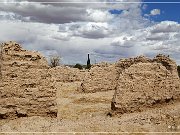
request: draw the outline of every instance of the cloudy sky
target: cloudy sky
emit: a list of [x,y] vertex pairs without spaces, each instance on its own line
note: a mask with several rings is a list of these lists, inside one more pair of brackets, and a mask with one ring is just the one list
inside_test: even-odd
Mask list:
[[[45,0],[0,0],[0,42],[12,40],[22,44],[26,49],[40,51],[46,56],[57,54],[62,57],[62,63],[67,64],[73,64],[77,63],[86,64],[87,55],[89,52],[92,63],[96,62],[105,61],[114,62],[121,58],[128,57],[133,57],[139,55],[144,55],[150,57],[154,57],[156,54],[161,53],[168,55],[175,59],[178,64],[180,64],[180,13],[180,3],[149,3],[152,2],[162,2],[162,0],[63,0],[48,0],[49,2]],[[177,0],[163,0],[163,2],[180,2]]]

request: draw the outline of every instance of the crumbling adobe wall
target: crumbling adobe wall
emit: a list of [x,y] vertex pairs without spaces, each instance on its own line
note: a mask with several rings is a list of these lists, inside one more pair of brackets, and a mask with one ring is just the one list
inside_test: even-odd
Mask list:
[[0,82],[2,78],[2,68],[1,70],[2,64],[2,45],[0,45]]
[[83,92],[94,92],[103,91],[114,90],[116,86],[116,81],[117,75],[115,67],[115,64],[105,63],[100,63],[92,66],[88,73],[83,77],[83,82],[82,80],[81,88]]
[[76,68],[72,68],[65,66],[61,65],[63,66],[58,66],[50,69],[50,72],[53,78],[58,82],[71,82],[82,81],[84,77],[87,73],[87,71],[85,70],[80,70]]
[[117,81],[119,79],[119,75],[126,69],[130,67],[131,65],[136,64],[141,62],[144,63],[152,62],[152,60],[143,56],[138,56],[134,58],[121,59],[117,62],[115,63],[115,67],[117,74]]
[[13,118],[19,117],[34,116],[46,116],[55,117],[57,116],[56,99],[56,89],[54,86],[54,81],[49,72],[49,68],[47,62],[44,57],[41,56],[38,52],[34,52],[23,50],[20,45],[14,42],[3,43],[2,67],[2,79],[0,85],[0,119]]
[[153,107],[160,104],[169,103],[170,101],[174,101],[180,98],[180,84],[178,75],[177,70],[177,66],[175,62],[168,57],[167,57],[163,55],[157,55],[154,59],[150,59],[145,57],[139,57],[121,60],[116,65],[117,70],[120,74],[119,73],[119,78],[117,82],[117,86],[112,100],[111,109],[119,113],[124,113],[129,112],[140,111],[148,107]]

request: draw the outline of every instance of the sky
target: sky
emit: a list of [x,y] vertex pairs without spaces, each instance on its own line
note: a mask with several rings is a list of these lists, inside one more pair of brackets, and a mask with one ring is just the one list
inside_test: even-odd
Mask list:
[[[15,41],[21,44],[24,48],[29,50],[40,51],[44,56],[48,57],[52,55],[57,55],[61,56],[62,64],[74,64],[78,63],[82,64],[86,64],[87,58],[87,54],[90,54],[91,63],[99,62],[103,61],[112,62],[118,61],[120,58],[133,57],[140,55],[144,55],[148,57],[154,57],[159,53],[167,55],[176,60],[177,63],[180,64],[180,13],[180,0],[102,0],[47,0],[53,2],[62,2],[60,3],[46,3],[46,0],[0,0],[0,42]],[[165,3],[156,3],[158,2],[167,2]],[[177,2],[175,3],[167,3],[169,2]]]

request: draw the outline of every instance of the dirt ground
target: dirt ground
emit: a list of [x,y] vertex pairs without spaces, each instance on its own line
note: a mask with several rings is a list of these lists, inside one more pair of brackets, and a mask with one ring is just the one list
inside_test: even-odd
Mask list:
[[146,109],[142,112],[138,112],[120,115],[107,115],[111,110],[111,102],[114,92],[114,91],[101,92],[91,93],[83,93],[79,91],[80,82],[65,83],[59,82],[56,84],[57,90],[58,116],[57,118],[37,117],[28,117],[20,118],[13,120],[0,120],[0,135],[8,132],[12,133],[21,132],[37,132],[41,133],[42,132],[54,133],[60,132],[65,134],[70,133],[77,132],[80,134],[85,132],[89,134],[92,132],[100,133],[117,134],[123,132],[134,132],[128,134],[152,134],[147,132],[153,132],[153,134],[160,134],[158,132],[164,132],[163,135],[166,132],[170,132],[173,134],[179,132],[180,135],[180,102],[171,102],[165,105],[161,105],[155,108]]

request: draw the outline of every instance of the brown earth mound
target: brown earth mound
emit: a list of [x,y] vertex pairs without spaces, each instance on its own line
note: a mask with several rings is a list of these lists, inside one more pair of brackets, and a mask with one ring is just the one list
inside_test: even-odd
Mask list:
[[48,69],[49,68],[46,60],[39,53],[23,50],[20,45],[14,42],[10,42],[2,44],[2,61],[1,65],[2,75],[0,86],[0,119],[31,116],[47,116],[56,117],[57,113],[56,104],[55,99],[56,101],[56,89],[54,86],[54,81],[51,76]]
[[88,73],[84,77],[81,86],[82,91],[85,92],[94,92],[103,91],[114,90],[116,86],[116,78],[117,74],[115,69],[115,65],[114,64],[104,63],[100,63],[92,66]]
[[111,107],[111,109],[117,112],[122,113],[138,111],[140,111],[147,107],[153,107],[160,104],[168,103],[172,101],[174,101],[180,98],[180,84],[178,75],[177,70],[177,66],[175,62],[168,57],[167,57],[163,55],[159,55],[152,59],[146,58],[141,56],[141,57],[126,59],[119,61],[116,65],[117,72],[119,73],[119,78],[117,82],[117,86],[115,92],[112,102]]

